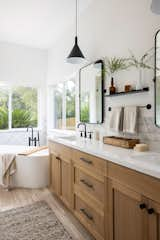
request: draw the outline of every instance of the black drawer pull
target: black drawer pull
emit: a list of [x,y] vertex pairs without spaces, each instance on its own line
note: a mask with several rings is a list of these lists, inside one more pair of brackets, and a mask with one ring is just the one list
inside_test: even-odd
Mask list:
[[61,160],[60,157],[56,157],[57,160]]
[[89,220],[93,221],[93,216],[88,213],[85,209],[81,208],[80,210]]
[[145,209],[146,208],[146,204],[145,203],[141,203],[139,206],[141,210]]
[[93,190],[93,185],[89,183],[85,180],[83,179],[81,179],[80,182],[81,182],[89,188],[92,188]]
[[151,208],[146,211],[148,211],[148,215],[149,213],[150,215],[154,213],[154,209],[152,208]]
[[80,160],[88,164],[92,164],[94,163],[90,160],[84,159],[86,158],[81,157]]

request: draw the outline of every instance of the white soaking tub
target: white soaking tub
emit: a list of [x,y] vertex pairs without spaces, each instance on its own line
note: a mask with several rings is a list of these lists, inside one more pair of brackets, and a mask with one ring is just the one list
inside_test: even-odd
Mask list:
[[[14,145],[16,146],[10,145],[0,145],[0,154],[10,153],[16,155],[16,162],[17,170],[15,174],[12,179],[12,186],[16,187],[31,188],[40,188],[47,187],[49,184],[49,153],[47,149],[36,152],[28,156],[17,155],[20,153],[30,149],[33,149],[33,147],[20,146]],[[2,184],[2,163],[0,160],[0,184]]]

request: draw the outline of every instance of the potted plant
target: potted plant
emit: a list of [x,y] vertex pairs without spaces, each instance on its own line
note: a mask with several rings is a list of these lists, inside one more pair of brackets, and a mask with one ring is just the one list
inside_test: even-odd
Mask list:
[[137,59],[135,55],[130,51],[130,58],[128,60],[129,66],[138,69],[139,73],[139,78],[137,79],[136,86],[136,90],[144,89],[143,88],[143,70],[146,69],[152,70],[154,69],[153,66],[149,65],[148,63],[151,59],[154,56],[149,53],[153,50],[153,48],[151,49],[141,57],[139,58],[141,59]]
[[111,77],[111,81],[110,94],[114,94],[116,92],[116,88],[114,86],[114,77],[117,72],[128,69],[130,67],[128,63],[128,59],[124,58],[118,58],[114,57],[110,59],[107,56],[104,60],[104,68],[105,74],[110,76]]

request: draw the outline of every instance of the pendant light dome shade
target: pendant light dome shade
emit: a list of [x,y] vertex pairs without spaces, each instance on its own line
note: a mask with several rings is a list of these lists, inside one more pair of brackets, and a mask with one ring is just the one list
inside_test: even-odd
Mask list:
[[160,14],[160,0],[152,0],[151,8],[152,12],[156,14]]
[[67,59],[67,62],[70,63],[75,64],[79,64],[83,62],[84,58],[84,56],[78,45],[78,39],[79,38],[75,37],[75,44],[72,50]]

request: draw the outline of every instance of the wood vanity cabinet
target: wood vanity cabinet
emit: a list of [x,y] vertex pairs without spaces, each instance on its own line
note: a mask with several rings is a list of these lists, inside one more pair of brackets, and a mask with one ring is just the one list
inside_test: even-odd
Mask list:
[[147,230],[145,222],[145,218],[147,214],[145,210],[144,212],[141,208],[143,208],[143,196],[140,194],[120,184],[113,180],[112,179],[109,183],[109,222],[110,229],[109,234],[109,239],[112,240],[147,240],[146,235]]
[[51,182],[50,187],[53,192],[64,202],[67,207],[71,208],[72,202],[71,196],[72,198],[71,189],[72,185],[71,180],[71,164],[72,150],[69,148],[65,146],[57,144],[58,143],[50,143],[49,146],[50,151],[51,171]]
[[50,156],[51,160],[51,188],[54,192],[56,195],[60,196],[61,194],[61,165],[60,158],[56,155],[57,154],[52,152]]
[[80,151],[74,150],[73,153],[73,162],[74,186],[73,190],[74,206],[74,214],[80,221],[92,234],[96,239],[101,240],[105,239],[105,223],[104,225],[105,219],[105,184],[106,166],[107,162],[106,161],[89,154]]
[[148,237],[149,235],[148,239],[151,240],[160,240],[160,203],[154,202],[156,201],[149,200],[148,202],[148,206],[150,210],[151,211],[149,216],[148,219],[149,224],[148,225]]
[[160,180],[116,164],[110,162],[91,155],[65,146],[54,142],[50,142],[49,147],[51,159],[51,189],[65,204],[80,221],[97,240],[160,240]]
[[115,164],[109,163],[108,170],[108,189],[109,203],[108,207],[109,231],[109,240],[160,240],[160,182],[158,179],[139,173],[135,171]]

